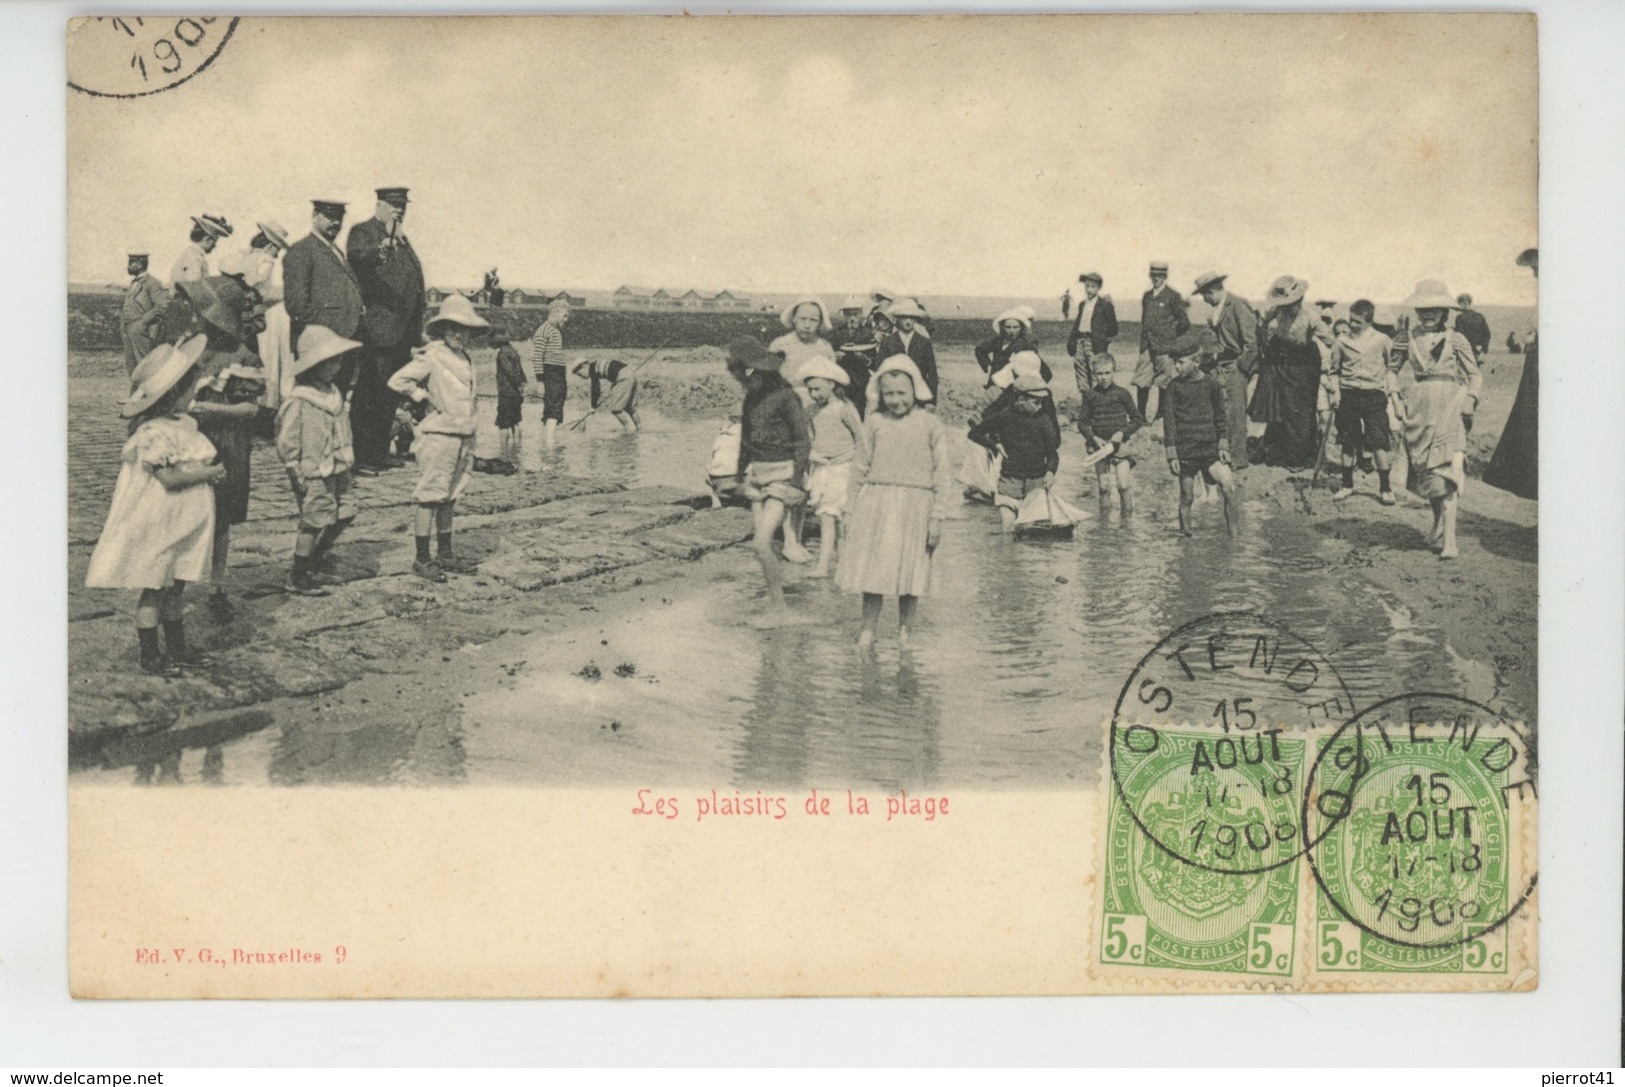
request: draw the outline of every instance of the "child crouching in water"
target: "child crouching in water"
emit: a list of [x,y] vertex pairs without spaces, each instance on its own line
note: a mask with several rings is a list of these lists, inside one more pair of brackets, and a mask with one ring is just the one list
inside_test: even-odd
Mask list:
[[1175,362],[1174,376],[1164,391],[1164,408],[1159,412],[1164,422],[1164,442],[1170,471],[1180,479],[1179,533],[1189,537],[1196,478],[1198,474],[1220,490],[1228,533],[1233,537],[1239,535],[1239,505],[1234,474],[1231,469],[1223,390],[1216,380],[1199,369],[1205,351],[1200,336],[1193,330],[1186,330],[1169,348]]
[[[754,545],[766,582],[769,612],[766,622],[783,622],[785,609],[778,555],[772,550],[773,537],[786,520],[786,511],[805,505],[811,446],[811,434],[807,414],[796,392],[780,373],[785,356],[766,350],[756,338],[746,336],[734,341],[729,347],[730,370],[743,371],[744,396],[738,474],[741,493],[751,501],[754,526]],[[786,532],[785,547],[788,552],[792,537]]]
[[1014,398],[1010,410],[989,413],[969,434],[972,440],[996,449],[1002,454],[996,499],[1004,535],[1013,535],[1022,502],[1027,496],[1052,486],[1059,464],[1060,431],[1054,416],[1045,410],[1052,399],[1050,390],[1039,373],[1017,373],[1010,388]]
[[1093,384],[1082,392],[1077,424],[1092,455],[1109,445],[1112,451],[1095,464],[1102,513],[1108,509],[1111,484],[1115,480],[1122,514],[1130,514],[1133,508],[1131,471],[1136,460],[1124,451],[1125,443],[1147,422],[1138,410],[1134,395],[1115,382],[1115,359],[1110,353],[1101,353],[1092,358]]
[[[418,428],[417,459],[421,474],[413,495],[417,505],[413,518],[416,550],[413,573],[431,582],[446,582],[446,572],[472,573],[478,564],[456,557],[453,544],[453,521],[456,502],[464,490],[474,461],[476,392],[475,371],[467,349],[474,329],[489,327],[465,296],[450,295],[426,326],[430,343],[414,352],[412,359],[388,380],[390,390],[431,407]],[[430,532],[437,536],[437,554],[430,556]]]
[[840,521],[846,509],[851,464],[857,444],[861,440],[863,423],[854,405],[846,399],[844,389],[851,380],[840,366],[816,357],[803,365],[800,378],[811,400],[812,420],[811,472],[809,479],[809,503],[820,520],[820,544],[814,576],[825,577],[829,574],[839,532]]
[[[144,357],[131,374],[131,393],[120,414],[136,423],[121,453],[121,466],[106,522],[90,561],[85,583],[88,588],[139,589],[135,620],[141,667],[146,673],[168,677],[179,675],[182,667],[209,667],[213,658],[186,643],[181,596],[187,582],[207,579],[211,568],[216,513],[212,486],[226,477],[226,467],[212,463],[217,451],[185,411],[198,382],[206,337],[199,334],[179,346],[162,345]],[[167,655],[158,642],[161,623]]]
[[317,570],[340,534],[354,520],[348,497],[354,456],[348,410],[334,382],[344,354],[362,345],[317,324],[303,329],[299,338],[297,358],[292,362],[293,385],[277,413],[277,447],[299,507],[299,528],[287,593],[306,596],[327,596],[327,578]]
[[852,464],[849,525],[836,580],[844,591],[862,594],[862,629],[857,642],[861,650],[872,646],[885,595],[898,596],[900,647],[909,646],[919,596],[929,590],[932,556],[938,544],[953,489],[953,475],[949,460],[949,436],[934,413],[920,409],[933,395],[914,362],[904,354],[886,358],[876,372],[880,410],[867,414]]

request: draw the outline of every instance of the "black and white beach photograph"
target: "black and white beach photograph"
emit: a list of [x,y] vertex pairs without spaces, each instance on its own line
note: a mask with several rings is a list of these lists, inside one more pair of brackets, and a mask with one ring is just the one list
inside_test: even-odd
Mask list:
[[[1408,690],[1446,690],[1531,722],[1536,704],[1538,388],[1535,75],[1528,22],[1397,15],[1357,18],[529,19],[88,19],[71,30],[68,246],[70,776],[75,782],[155,786],[706,786],[1085,789],[1099,784],[1102,721],[1136,662],[1167,633],[1211,613],[1253,613],[1287,628],[1329,658],[1357,706]],[[1502,49],[1522,59],[1472,79]],[[290,110],[319,119],[294,137]]]
[[263,1066],[579,1060],[930,1063],[1519,1063],[1591,1059],[1615,1009],[1575,980],[1618,959],[1617,917],[1619,706],[1618,440],[1605,320],[1620,278],[1589,249],[1618,249],[1610,39],[1620,19],[1585,0],[1534,0],[1532,11],[935,11],[781,4],[766,10],[319,8],[157,12],[30,1],[15,9],[15,229],[17,570],[11,883],[29,903],[4,951],[25,1032],[62,1067],[115,1055]]

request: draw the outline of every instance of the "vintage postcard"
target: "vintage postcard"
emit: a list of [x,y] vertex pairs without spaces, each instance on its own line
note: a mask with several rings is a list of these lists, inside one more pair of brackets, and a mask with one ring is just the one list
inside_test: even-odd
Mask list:
[[1538,986],[1537,24],[1532,14],[669,17],[86,17],[67,23],[70,979],[80,998],[707,996],[1527,990]]

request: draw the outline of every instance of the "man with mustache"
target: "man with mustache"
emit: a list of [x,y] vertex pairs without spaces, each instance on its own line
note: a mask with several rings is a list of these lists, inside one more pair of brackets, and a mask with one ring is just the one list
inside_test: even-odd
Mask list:
[[317,200],[313,202],[312,231],[288,248],[283,262],[284,282],[284,301],[290,320],[290,338],[295,344],[306,326],[321,325],[346,338],[352,338],[360,324],[363,310],[362,296],[354,273],[336,241],[342,228],[346,204],[337,201]]
[[[309,326],[322,326],[347,339],[353,339],[360,324],[364,307],[361,292],[355,274],[336,241],[342,227],[346,205],[342,202],[316,199],[313,203],[312,231],[291,245],[283,258],[284,304],[289,320],[289,342],[296,345],[304,329]],[[352,352],[342,363],[336,383],[341,390],[347,391],[354,379],[355,363]]]

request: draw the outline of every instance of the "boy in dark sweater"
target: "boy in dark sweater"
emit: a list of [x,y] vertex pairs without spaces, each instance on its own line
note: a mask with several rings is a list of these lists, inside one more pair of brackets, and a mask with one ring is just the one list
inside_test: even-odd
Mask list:
[[1239,534],[1239,499],[1235,477],[1231,469],[1223,390],[1212,377],[1200,371],[1203,348],[1198,334],[1189,330],[1174,341],[1175,374],[1165,391],[1165,408],[1160,413],[1164,422],[1164,444],[1170,469],[1180,480],[1179,533],[1189,537],[1197,474],[1218,488],[1221,494],[1227,529],[1232,538]]
[[1136,459],[1123,451],[1127,440],[1147,423],[1137,407],[1135,396],[1115,382],[1115,359],[1110,353],[1100,353],[1092,358],[1093,385],[1083,390],[1077,424],[1091,454],[1109,445],[1112,451],[1095,463],[1099,497],[1103,514],[1108,510],[1111,483],[1115,478],[1122,514],[1130,514],[1133,508],[1131,471]]
[[1052,393],[1038,374],[1024,374],[1016,377],[1011,388],[1016,398],[1010,410],[990,414],[970,431],[971,440],[1000,451],[1003,456],[995,501],[999,509],[1003,531],[1007,535],[1013,534],[1021,502],[1031,493],[1049,488],[1053,484],[1059,461],[1060,433],[1052,414],[1044,411]]

